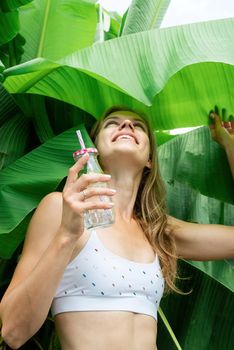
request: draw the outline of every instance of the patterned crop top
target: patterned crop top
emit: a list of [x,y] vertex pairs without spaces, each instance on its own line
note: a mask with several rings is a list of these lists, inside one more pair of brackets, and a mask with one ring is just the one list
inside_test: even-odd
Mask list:
[[59,313],[79,311],[128,311],[147,315],[151,316],[157,320],[157,311],[164,289],[164,280],[157,255],[153,263],[138,263],[116,255],[106,248],[99,238],[96,231],[92,230],[87,243],[81,251],[67,266],[52,303],[52,315],[54,316]]

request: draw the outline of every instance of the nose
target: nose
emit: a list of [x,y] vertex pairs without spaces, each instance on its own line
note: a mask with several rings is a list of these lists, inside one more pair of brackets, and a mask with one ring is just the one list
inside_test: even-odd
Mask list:
[[121,130],[125,128],[130,128],[133,132],[134,130],[134,126],[131,120],[127,119],[125,119],[125,121],[124,119],[120,125],[119,124],[119,129]]

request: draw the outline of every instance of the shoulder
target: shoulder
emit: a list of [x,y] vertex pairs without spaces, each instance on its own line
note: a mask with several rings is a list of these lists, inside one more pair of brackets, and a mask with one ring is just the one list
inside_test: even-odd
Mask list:
[[57,231],[60,225],[62,214],[62,193],[58,192],[53,192],[46,195],[41,201],[35,211],[32,217],[28,227],[26,238],[26,246],[29,241],[36,241],[40,238],[41,241],[46,240],[44,241],[50,240]]
[[41,203],[40,201],[39,206],[52,206],[50,205],[58,206],[62,205],[62,193],[60,192],[52,192],[46,195],[46,196],[42,198]]
[[44,197],[42,199],[38,205],[33,216],[33,217],[37,217],[39,215],[45,216],[46,217],[48,215],[52,215],[52,217],[62,211],[62,193],[60,192],[53,192],[48,194]]

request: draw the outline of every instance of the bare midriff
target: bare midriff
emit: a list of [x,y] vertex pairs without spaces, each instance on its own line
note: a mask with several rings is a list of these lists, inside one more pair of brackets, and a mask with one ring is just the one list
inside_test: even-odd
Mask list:
[[153,317],[141,314],[123,311],[119,311],[115,312],[111,311],[93,311],[89,312],[70,312],[58,314],[55,318],[56,326],[59,336],[61,344],[63,350],[127,350],[156,350],[156,343],[157,323]]

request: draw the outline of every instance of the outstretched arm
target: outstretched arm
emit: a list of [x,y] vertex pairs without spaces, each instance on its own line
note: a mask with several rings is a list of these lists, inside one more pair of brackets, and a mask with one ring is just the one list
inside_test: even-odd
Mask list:
[[232,174],[234,180],[234,122],[222,122],[220,116],[218,115],[218,111],[216,108],[216,111],[210,113],[210,117],[212,118],[214,122],[211,126],[210,128],[213,139],[220,144],[221,147],[225,150],[230,167]]
[[204,261],[209,260],[219,260],[223,259],[234,258],[234,227],[230,226],[210,224],[201,224],[191,223],[180,220],[173,217],[169,217],[168,220],[171,228],[171,232],[175,238],[178,256],[181,258]]
[[[194,260],[217,260],[234,257],[234,227],[222,225],[200,224],[190,223],[170,217],[169,218],[169,223],[171,230],[176,242],[178,256],[182,258]],[[234,122],[222,122],[217,107],[210,113],[210,117],[213,119],[213,123],[210,127],[212,138],[225,150],[234,180]],[[226,110],[222,110],[222,114],[224,114]]]

